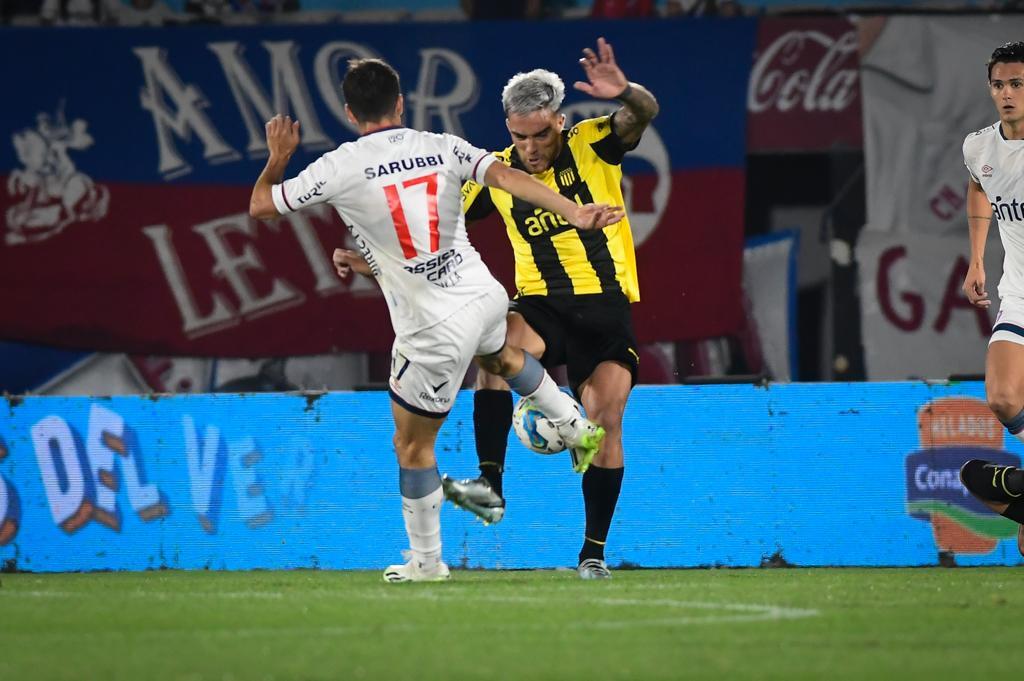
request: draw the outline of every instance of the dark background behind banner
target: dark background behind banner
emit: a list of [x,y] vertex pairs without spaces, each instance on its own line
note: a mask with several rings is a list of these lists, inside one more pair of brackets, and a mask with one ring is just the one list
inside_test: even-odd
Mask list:
[[[19,95],[6,102],[0,123],[0,206],[8,236],[0,246],[0,336],[67,347],[147,353],[252,356],[386,349],[392,340],[385,307],[373,286],[340,284],[329,277],[329,250],[345,241],[340,221],[334,214],[309,214],[272,223],[254,223],[246,215],[250,187],[266,160],[263,150],[247,151],[251,139],[214,46],[226,42],[268,98],[274,99],[269,51],[287,40],[327,144],[322,149],[301,149],[290,163],[291,176],[330,147],[355,138],[324,102],[324,74],[341,74],[349,51],[331,51],[330,43],[351,42],[392,62],[403,76],[408,124],[461,134],[479,146],[499,149],[508,145],[499,92],[512,73],[539,67],[554,69],[566,82],[570,122],[609,111],[609,103],[592,101],[572,89],[580,50],[605,34],[628,78],[648,86],[659,99],[662,111],[640,149],[624,163],[636,236],[642,301],[635,309],[640,341],[698,338],[733,332],[741,316],[740,274],[743,228],[746,91],[757,23],[743,19],[680,22],[426,25],[236,28],[0,31],[0,51],[6,89]],[[41,131],[40,114],[48,114],[54,126],[61,106],[68,126],[82,119],[93,144],[66,152],[75,169],[110,194],[105,216],[76,220],[38,240],[12,241],[10,210],[28,199],[13,190],[12,176],[26,167],[15,152],[14,135]],[[203,137],[192,129],[166,135],[183,162],[162,173],[154,115],[142,105],[147,85],[141,54],[160,55],[172,75],[155,97],[172,117],[179,107],[166,92],[176,88],[196,102],[192,114],[204,116],[223,144],[219,158],[205,159]],[[502,226],[494,218],[471,229],[471,236],[496,274],[510,286],[512,262]],[[458,86],[460,67],[463,95],[417,119],[424,93],[442,98]],[[262,138],[263,115],[251,108]],[[185,329],[185,308],[191,309],[193,328]],[[314,125],[306,120],[303,139],[310,140]]]

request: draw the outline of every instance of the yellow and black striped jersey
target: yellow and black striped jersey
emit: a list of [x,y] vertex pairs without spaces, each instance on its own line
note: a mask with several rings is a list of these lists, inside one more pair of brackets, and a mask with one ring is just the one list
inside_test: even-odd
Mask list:
[[[560,216],[536,207],[503,191],[468,181],[463,187],[463,209],[468,219],[479,219],[496,208],[504,220],[514,252],[516,295],[575,295],[620,292],[632,303],[640,299],[634,248],[628,217],[603,230],[579,231]],[[623,206],[621,161],[628,150],[613,129],[611,115],[582,121],[564,133],[562,150],[549,169],[533,176],[564,196],[583,204],[593,202]],[[513,146],[494,154],[507,165],[525,170]]]

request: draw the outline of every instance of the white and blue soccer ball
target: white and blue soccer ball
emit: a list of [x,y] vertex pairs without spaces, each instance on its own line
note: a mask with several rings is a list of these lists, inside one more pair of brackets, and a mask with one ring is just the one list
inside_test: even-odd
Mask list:
[[513,416],[513,428],[517,436],[524,446],[537,453],[547,455],[554,454],[564,451],[566,447],[565,443],[554,424],[529,398],[521,397],[516,405]]

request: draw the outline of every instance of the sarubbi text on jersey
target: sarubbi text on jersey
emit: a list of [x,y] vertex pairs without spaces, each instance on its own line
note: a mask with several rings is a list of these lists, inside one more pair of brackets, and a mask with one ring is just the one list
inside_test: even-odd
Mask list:
[[364,174],[366,179],[371,179],[413,169],[419,168],[436,167],[444,165],[443,157],[440,153],[436,155],[415,157],[391,162],[387,164],[381,164],[375,167],[368,167],[364,168]]

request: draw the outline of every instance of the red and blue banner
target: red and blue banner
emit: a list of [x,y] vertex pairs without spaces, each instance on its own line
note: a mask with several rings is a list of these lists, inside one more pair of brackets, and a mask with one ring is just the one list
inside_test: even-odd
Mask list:
[[[538,67],[553,69],[567,82],[566,112],[570,122],[605,112],[613,103],[590,100],[572,88],[580,50],[606,35],[628,77],[647,86],[660,100],[661,114],[624,165],[626,195],[638,249],[642,302],[634,309],[641,341],[699,338],[731,332],[739,324],[744,192],[745,98],[757,23],[743,19],[680,22],[416,24],[160,29],[0,30],[5,100],[0,133],[0,338],[82,349],[173,355],[262,356],[388,349],[392,336],[385,306],[372,281],[339,281],[329,262],[333,248],[347,243],[347,232],[333,211],[304,212],[274,221],[258,222],[247,216],[249,192],[266,159],[263,121],[280,111],[302,121],[302,143],[288,170],[294,174],[325,151],[356,137],[344,116],[339,84],[349,57],[381,56],[402,73],[409,126],[456,133],[486,148],[503,148],[510,144],[499,99],[502,87],[513,73]],[[513,259],[502,228],[492,221],[471,229],[471,236],[498,277],[511,284]]]

